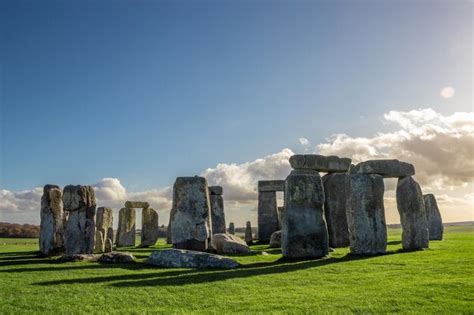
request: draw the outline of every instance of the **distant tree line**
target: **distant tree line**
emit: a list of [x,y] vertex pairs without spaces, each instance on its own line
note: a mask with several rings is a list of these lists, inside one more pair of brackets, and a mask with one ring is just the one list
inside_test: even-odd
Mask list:
[[39,236],[40,227],[35,225],[25,224],[19,224],[0,222],[0,237],[21,238],[38,238]]

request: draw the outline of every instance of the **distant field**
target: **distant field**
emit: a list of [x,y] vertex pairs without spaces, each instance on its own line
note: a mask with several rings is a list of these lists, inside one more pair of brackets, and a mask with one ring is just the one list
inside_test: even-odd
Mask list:
[[[400,229],[389,229],[389,254],[375,257],[355,257],[348,255],[348,249],[337,249],[330,258],[312,261],[282,262],[280,251],[260,245],[252,246],[253,254],[245,256],[233,256],[244,266],[232,271],[214,270],[160,269],[138,264],[132,266],[122,265],[104,265],[86,262],[59,264],[50,259],[37,258],[37,239],[0,239],[0,313],[146,313],[227,313],[240,312],[345,313],[349,312],[374,313],[474,313],[474,227],[470,226],[446,227],[445,240],[431,242],[429,250],[414,252],[401,252]],[[142,262],[153,249],[140,249],[130,248],[124,250],[132,252]],[[168,247],[162,239],[155,249]],[[261,255],[263,250],[269,255]]]

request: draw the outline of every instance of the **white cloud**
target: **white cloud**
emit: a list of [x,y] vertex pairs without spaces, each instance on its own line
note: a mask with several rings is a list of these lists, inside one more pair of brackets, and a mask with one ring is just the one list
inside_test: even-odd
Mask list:
[[306,146],[310,145],[310,141],[306,138],[302,137],[303,138],[299,138],[299,141],[302,146]]
[[443,98],[450,98],[454,96],[455,94],[455,90],[454,88],[450,86],[446,86],[441,89],[440,94]]

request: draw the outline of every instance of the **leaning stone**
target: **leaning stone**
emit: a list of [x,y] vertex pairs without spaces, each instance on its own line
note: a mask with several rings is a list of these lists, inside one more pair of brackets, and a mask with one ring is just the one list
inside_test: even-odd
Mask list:
[[173,247],[179,249],[186,249],[204,251],[208,250],[209,243],[212,233],[209,193],[206,178],[196,176],[194,177],[178,177],[173,188],[173,208],[176,211],[171,222],[171,234]]
[[398,161],[400,160],[393,159],[389,160],[370,160],[362,162],[358,164],[351,169],[351,172],[361,174],[377,174],[382,176],[385,178],[395,178],[414,175],[415,174],[415,170],[413,165],[409,163]]
[[141,242],[140,247],[146,247],[155,245],[155,244],[158,239],[159,230],[158,219],[158,213],[154,209],[150,208],[144,208],[142,211],[142,219],[141,238]]
[[402,247],[406,250],[417,250],[427,248],[429,247],[429,234],[424,202],[422,192],[419,184],[410,176],[399,178],[396,191],[397,207],[400,217],[402,228]]
[[148,206],[150,206],[148,202],[134,201],[126,201],[125,203],[125,207],[128,208],[141,208],[145,209],[150,207]]
[[65,256],[72,256],[78,254],[92,254],[95,244],[94,240],[95,236],[95,222],[96,204],[94,191],[92,186],[69,185],[64,188],[63,195],[63,199],[64,211],[67,212],[68,217],[64,234],[65,250]]
[[[222,233],[226,233],[226,227],[224,209],[224,204],[222,194],[222,187],[218,186],[212,186],[208,188],[211,193],[210,196],[210,201],[212,221],[212,234]],[[220,192],[218,194],[214,192]]]
[[104,236],[101,230],[96,230],[95,237],[95,243],[94,252],[97,253],[103,253],[105,249],[105,245]]
[[110,253],[105,253],[101,255],[98,259],[98,262],[104,263],[121,264],[126,264],[135,263],[136,261],[135,257],[130,253],[124,252],[108,252]]
[[228,234],[230,234],[234,235],[235,233],[235,226],[233,222],[230,222],[228,232]]
[[218,254],[243,254],[250,253],[250,250],[247,244],[240,238],[234,235],[228,234],[213,234],[212,245]]
[[119,212],[119,220],[116,239],[116,243],[117,247],[122,247],[135,246],[136,229],[135,225],[136,221],[136,210],[133,208],[122,208]]
[[192,268],[205,269],[209,268],[230,269],[238,268],[239,263],[229,258],[213,254],[203,252],[175,249],[166,249],[152,252],[147,261],[148,264],[160,267],[177,268]]
[[110,233],[109,229],[112,229],[113,223],[113,209],[106,207],[97,207],[96,226],[96,231],[102,232],[102,238],[99,242],[97,232],[96,232],[95,249],[96,252],[103,252],[105,238],[109,238],[113,239],[113,229],[112,232],[112,236],[108,235]]
[[286,179],[285,196],[285,210],[283,214],[281,237],[281,241],[282,253],[284,257],[294,258],[315,257],[313,258],[323,257],[328,254],[328,233],[323,211],[324,199],[324,193],[323,186],[319,172],[312,170],[293,170]]
[[245,238],[245,242],[248,244],[252,244],[253,240],[252,230],[251,223],[252,222],[248,221],[246,223]]
[[261,192],[269,192],[284,191],[285,184],[285,180],[261,180],[263,181],[258,181],[258,191]]
[[435,196],[432,194],[427,194],[423,196],[424,200],[425,208],[426,215],[429,232],[429,240],[443,240],[443,235],[444,229],[440,212],[437,203]]
[[107,238],[104,243],[104,252],[107,253],[112,252],[113,250],[113,243],[111,239]]
[[271,248],[280,248],[281,246],[281,231],[275,231],[271,236],[269,246]]
[[387,237],[384,208],[384,184],[382,176],[373,174],[352,174],[347,178],[346,185],[346,209],[347,221],[350,238],[350,250],[352,254],[361,255],[385,254],[387,241]]
[[41,201],[41,219],[39,241],[40,252],[44,255],[50,255],[59,253],[64,250],[63,233],[64,235],[64,216],[63,209],[62,192],[58,185],[45,185],[43,189],[43,195]]
[[325,197],[324,211],[328,229],[329,239],[329,246],[333,248],[342,247],[349,247],[349,233],[346,214],[346,182],[350,175],[347,173],[329,173],[322,177],[324,187]]
[[277,208],[277,200],[275,191],[258,191],[258,236],[259,242],[268,242],[272,233],[278,230],[279,224]]
[[351,164],[351,159],[347,158],[340,158],[336,156],[327,156],[311,154],[305,155],[295,155],[291,156],[289,160],[290,164],[293,169],[306,169],[315,170],[321,172],[347,172]]

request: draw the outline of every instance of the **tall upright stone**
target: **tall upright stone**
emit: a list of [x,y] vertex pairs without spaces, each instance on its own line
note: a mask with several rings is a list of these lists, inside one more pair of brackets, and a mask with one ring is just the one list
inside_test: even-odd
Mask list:
[[322,177],[324,187],[325,197],[324,211],[328,229],[329,239],[329,246],[333,248],[344,247],[349,246],[349,233],[346,214],[346,182],[350,175],[347,173],[329,173]]
[[301,258],[308,257],[317,258],[326,256],[329,250],[327,226],[324,217],[323,204],[324,206],[324,193],[323,186],[320,175],[317,171],[309,169],[295,169],[287,176],[285,184],[285,207],[282,218],[281,243],[283,257],[296,258]]
[[351,174],[346,181],[347,185],[346,192],[346,209],[347,221],[350,238],[350,250],[352,254],[361,255],[370,255],[386,253],[387,237],[383,196],[384,194],[384,184],[382,175],[368,174]]
[[141,238],[141,242],[140,247],[146,247],[155,245],[155,244],[158,239],[159,232],[158,217],[158,213],[154,209],[150,208],[144,208],[142,211],[142,219]]
[[212,225],[212,233],[215,234],[222,233],[226,233],[226,226],[224,210],[224,204],[222,195],[223,191],[222,186],[210,186],[209,189],[210,198]]
[[233,222],[230,222],[229,226],[228,233],[234,235],[235,233],[235,226]]
[[258,233],[260,242],[269,242],[272,233],[279,229],[279,223],[277,205],[277,199],[276,192],[284,190],[284,180],[266,180],[258,182]]
[[278,229],[281,230],[281,229],[282,223],[281,225],[282,220],[282,216],[284,209],[284,207],[282,206],[278,206],[280,207],[277,207],[278,224]]
[[212,225],[210,201],[208,188],[206,178],[196,176],[194,177],[178,177],[175,182],[173,189],[173,209],[176,211],[171,222],[171,235],[173,247],[179,249],[185,249],[201,251],[206,251],[210,245],[210,241],[212,236]]
[[176,212],[174,209],[171,209],[170,212],[169,222],[167,228],[167,239],[166,237],[167,244],[172,244],[171,229],[171,224],[173,220],[174,216]]
[[62,192],[59,186],[53,185],[45,185],[43,189],[43,193],[41,201],[41,217],[39,241],[40,252],[44,255],[50,255],[59,253],[64,250],[64,243],[63,239],[64,229],[64,220],[63,209]]
[[119,212],[119,220],[116,238],[116,243],[117,247],[124,247],[135,246],[136,238],[136,210],[133,208],[122,208]]
[[410,176],[399,177],[396,192],[397,206],[400,216],[402,228],[402,247],[406,250],[417,250],[427,248],[429,247],[429,234],[423,197],[421,189],[418,183]]
[[[105,244],[105,240],[109,237],[113,243],[113,209],[106,207],[97,207],[96,224],[96,229],[95,252],[104,252]],[[101,236],[97,233],[97,232],[101,232]]]
[[248,221],[246,222],[245,239],[245,240],[247,244],[251,244],[253,241],[253,237],[251,223],[252,222]]
[[423,194],[426,215],[429,233],[429,240],[442,240],[443,238],[444,227],[443,226],[442,219],[437,203],[435,196],[432,194]]
[[63,195],[63,199],[64,211],[67,212],[68,217],[66,225],[64,237],[65,245],[65,256],[72,256],[78,254],[89,254],[93,253],[95,236],[95,223],[96,205],[95,194],[92,186],[69,185],[64,188]]

